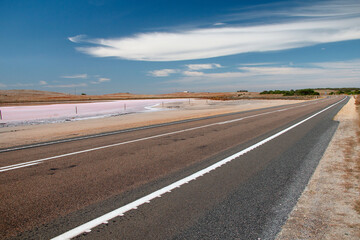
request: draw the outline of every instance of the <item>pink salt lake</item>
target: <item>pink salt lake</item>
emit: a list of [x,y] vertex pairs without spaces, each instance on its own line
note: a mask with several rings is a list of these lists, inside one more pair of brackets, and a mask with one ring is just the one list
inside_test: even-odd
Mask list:
[[32,106],[22,106],[0,107],[1,117],[0,123],[4,124],[13,123],[25,123],[48,122],[66,120],[78,120],[82,119],[100,117],[148,111],[155,111],[161,109],[155,109],[151,107],[165,103],[187,101],[184,99],[155,99],[153,100],[126,100],[106,102],[81,103],[63,104],[40,105]]

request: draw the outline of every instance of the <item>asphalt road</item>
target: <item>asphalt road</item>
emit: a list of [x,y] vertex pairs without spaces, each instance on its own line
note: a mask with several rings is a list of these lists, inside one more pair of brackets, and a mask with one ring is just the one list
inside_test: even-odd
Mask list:
[[[264,109],[157,126],[79,140],[0,152],[0,238],[31,239],[51,239],[95,219],[105,224],[91,227],[91,232],[83,233],[88,227],[80,228],[78,238],[93,239],[273,239],[278,232],[311,176],[337,127],[333,117],[347,101],[347,99],[337,104],[343,97],[337,97],[303,103]],[[120,216],[104,220],[101,216],[120,208]],[[136,201],[162,190],[166,191],[136,206]],[[201,175],[180,184],[181,180],[195,174]],[[129,210],[123,211],[124,206],[131,206]],[[175,183],[179,184],[172,188],[168,187]],[[211,169],[207,172],[199,172],[205,169]],[[232,158],[221,164],[228,157]]]

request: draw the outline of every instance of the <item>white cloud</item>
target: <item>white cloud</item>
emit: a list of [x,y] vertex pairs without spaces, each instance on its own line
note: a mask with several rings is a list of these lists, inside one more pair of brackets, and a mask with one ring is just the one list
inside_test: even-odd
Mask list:
[[68,36],[68,40],[72,41],[70,42],[78,43],[82,42],[86,36],[87,35],[75,35],[77,36],[69,37]]
[[220,26],[225,25],[225,23],[219,22],[217,23],[215,23],[214,26]]
[[244,74],[257,75],[285,75],[289,75],[308,74],[314,74],[320,70],[321,69],[315,68],[308,68],[288,67],[240,67],[239,70],[242,70]]
[[109,78],[99,77],[97,81],[91,81],[92,84],[99,84],[104,82],[108,82],[112,80]]
[[45,87],[50,88],[70,88],[81,87],[85,87],[88,85],[85,83],[81,83],[79,84],[72,84],[56,85],[48,85]]
[[189,68],[187,69],[194,70],[201,70],[210,69],[219,68],[223,67],[219,64],[211,63],[213,64],[193,64],[185,65]]
[[333,69],[344,70],[348,69],[353,71],[360,72],[360,60],[351,60],[351,61],[333,62],[314,63],[311,65],[315,66],[320,67],[324,69]]
[[110,78],[102,78],[104,77],[100,78],[97,80],[100,82],[107,82],[111,80]]
[[263,62],[261,63],[242,63],[238,65],[245,66],[259,66],[270,65],[274,65],[279,63],[273,62]]
[[170,75],[171,74],[176,73],[179,71],[176,69],[160,69],[162,70],[158,70],[150,71],[149,74],[156,77],[165,77]]
[[85,79],[89,76],[86,74],[78,74],[76,75],[62,76],[62,78],[77,79]]
[[6,84],[0,83],[0,88],[6,88],[8,86]]
[[32,83],[17,83],[9,86],[18,87],[27,87],[34,86],[34,84]]
[[45,81],[39,81],[39,84],[42,85],[46,85],[48,83]]
[[309,4],[298,7],[293,10],[295,11],[286,11],[278,12],[279,16],[280,15],[295,17],[311,17],[309,18],[315,17],[320,18],[327,17],[325,18],[334,17],[339,17],[348,15],[349,16],[359,14],[359,0],[331,0],[329,1],[324,1],[317,3],[314,5],[309,5]]
[[[274,17],[274,23],[257,23],[256,25],[246,26],[229,25],[172,32],[162,32],[142,33],[134,36],[122,38],[94,39],[79,39],[83,42],[95,44],[95,46],[78,47],[77,50],[96,57],[116,57],[125,59],[147,61],[172,61],[210,58],[250,52],[260,52],[289,49],[310,46],[317,44],[360,39],[360,1],[331,1],[312,6],[300,7],[294,11],[279,13]],[[76,42],[81,41],[76,37],[70,40]],[[280,14],[292,17],[283,19]]]
[[195,90],[201,89],[203,90],[232,91],[237,86],[242,89],[247,88],[262,90],[271,88],[284,89],[314,87],[359,87],[360,71],[360,59],[350,60],[352,61],[329,62],[311,63],[305,66],[300,67],[290,66],[253,66],[239,67],[237,71],[217,73],[204,73],[198,76],[191,74],[181,78],[171,80],[164,83],[177,84],[185,88]]
[[202,76],[205,74],[203,72],[193,71],[183,71],[182,74],[186,76]]
[[289,21],[295,19],[319,19],[324,18],[328,19],[330,18],[353,17],[359,14],[359,0],[324,0],[322,1],[288,1],[257,5],[250,7],[246,7],[234,13],[225,16],[223,21],[234,22],[248,20],[263,22],[265,17],[267,22],[271,21],[275,22],[278,21],[279,17],[284,21]]

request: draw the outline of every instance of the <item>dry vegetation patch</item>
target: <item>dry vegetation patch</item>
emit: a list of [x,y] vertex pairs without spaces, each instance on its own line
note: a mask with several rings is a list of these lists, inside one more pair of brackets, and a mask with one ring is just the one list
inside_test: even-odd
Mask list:
[[316,98],[316,96],[285,96],[273,94],[264,94],[262,95],[256,92],[180,92],[165,94],[141,94],[121,93],[117,93],[101,95],[76,95],[61,93],[44,91],[30,90],[0,90],[0,106],[19,105],[28,105],[39,104],[56,103],[79,102],[104,101],[117,100],[153,99],[163,99],[186,98],[198,98],[214,100],[263,99],[272,99],[295,100],[307,100]]
[[220,96],[225,97],[229,97],[237,95],[237,93],[231,92],[217,92],[219,93],[201,92],[196,93],[188,92],[181,92],[165,94],[147,94],[149,95],[142,94],[120,93],[109,94],[101,95],[76,95],[61,93],[45,91],[31,90],[0,90],[0,106],[17,105],[40,104],[52,103],[75,102],[103,101],[114,100],[124,100],[147,99],[160,99],[167,98],[165,99],[182,98],[210,98]]

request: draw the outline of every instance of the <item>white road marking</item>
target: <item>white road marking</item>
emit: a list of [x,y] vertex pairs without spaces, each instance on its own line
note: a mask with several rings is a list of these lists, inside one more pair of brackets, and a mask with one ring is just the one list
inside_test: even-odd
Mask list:
[[89,149],[59,155],[40,159],[26,162],[7,166],[0,167],[0,172],[4,172],[21,168],[38,164],[51,160],[79,154],[90,152],[94,151],[113,147],[146,140],[167,136],[185,132],[195,130],[212,126],[226,124],[235,122],[250,118],[266,115],[278,112],[306,106],[317,103],[318,102],[311,102],[313,103],[301,105],[293,107],[267,112],[253,115],[232,120],[214,123],[201,126],[176,131],[157,135],[128,141],[117,143]]
[[36,162],[34,163],[22,164],[18,166],[10,167],[3,171],[7,171],[16,169],[25,167],[30,166],[36,165],[42,162]]
[[299,122],[269,137],[247,148],[224,159],[210,166],[191,175],[173,183],[148,195],[141,198],[123,206],[104,215],[90,221],[58,236],[51,240],[61,240],[70,239],[90,230],[95,227],[104,223],[118,216],[123,216],[126,212],[137,208],[145,203],[148,203],[152,200],[164,194],[182,186],[183,185],[204,175],[215,169],[220,167],[225,164],[226,164],[252,150],[260,146],[285,133],[303,123],[307,121],[338,104],[346,99],[346,97],[340,101],[322,110]]

